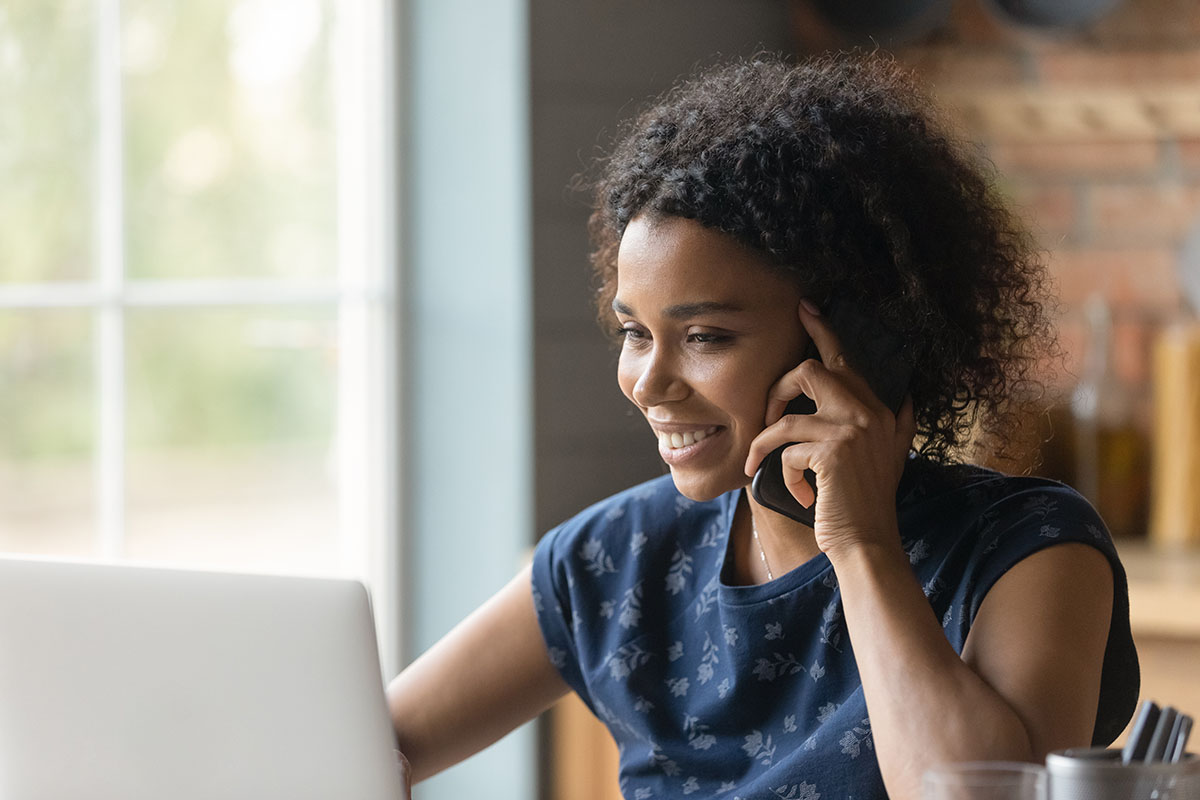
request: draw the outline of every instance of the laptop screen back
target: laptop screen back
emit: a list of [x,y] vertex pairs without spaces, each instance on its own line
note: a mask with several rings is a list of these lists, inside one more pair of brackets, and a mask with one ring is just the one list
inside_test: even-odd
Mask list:
[[394,800],[400,791],[368,597],[362,584],[348,580],[242,575],[0,558],[0,797],[55,800],[70,798],[145,800],[356,798],[363,800]]

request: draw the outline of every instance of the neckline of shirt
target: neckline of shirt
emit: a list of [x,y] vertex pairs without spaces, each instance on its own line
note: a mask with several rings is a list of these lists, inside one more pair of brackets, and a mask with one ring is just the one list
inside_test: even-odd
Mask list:
[[[724,579],[731,543],[731,530],[738,503],[745,489],[735,489],[722,496],[723,530],[723,554],[718,572],[719,597],[722,604],[732,606],[744,606],[773,601],[784,595],[807,587],[824,578],[832,569],[832,564],[824,553],[819,554],[784,574],[764,583],[751,585],[737,585],[727,584]],[[908,504],[912,490],[922,477],[921,472],[924,465],[915,454],[910,454],[897,489],[897,510]]]
[[722,496],[723,555],[718,570],[719,599],[723,605],[743,606],[772,601],[786,594],[804,588],[821,578],[832,569],[832,564],[824,553],[819,554],[784,574],[764,583],[751,585],[732,585],[725,582],[724,576],[730,555],[732,525],[738,503],[745,489],[735,489]]

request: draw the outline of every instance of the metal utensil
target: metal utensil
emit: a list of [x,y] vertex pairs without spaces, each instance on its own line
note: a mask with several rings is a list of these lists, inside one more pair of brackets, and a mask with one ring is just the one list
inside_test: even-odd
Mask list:
[[1164,751],[1163,761],[1169,763],[1173,762],[1173,756],[1182,727],[1183,722],[1187,715],[1181,713],[1176,715],[1169,734]]
[[1122,751],[1121,758],[1123,763],[1128,764],[1144,760],[1156,724],[1160,713],[1159,707],[1152,700],[1145,700],[1139,710],[1130,734]]
[[1180,762],[1183,758],[1186,752],[1186,744],[1192,728],[1193,720],[1191,716],[1187,715],[1181,715],[1179,729],[1172,748],[1168,755],[1171,762],[1176,763]]
[[1166,756],[1168,745],[1174,726],[1175,721],[1179,716],[1177,710],[1169,705],[1162,710],[1157,721],[1144,758],[1144,763],[1159,763],[1167,760]]

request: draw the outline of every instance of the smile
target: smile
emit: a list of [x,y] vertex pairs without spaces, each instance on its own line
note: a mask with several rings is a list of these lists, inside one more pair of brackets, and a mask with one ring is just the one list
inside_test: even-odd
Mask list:
[[692,431],[674,432],[656,431],[661,449],[666,450],[676,450],[696,444],[717,431],[718,426],[711,426],[705,429],[699,429]]

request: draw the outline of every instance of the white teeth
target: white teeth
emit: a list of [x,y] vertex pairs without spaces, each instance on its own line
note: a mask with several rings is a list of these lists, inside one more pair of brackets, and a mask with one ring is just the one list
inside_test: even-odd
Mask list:
[[705,430],[690,431],[682,433],[675,433],[661,432],[659,435],[660,442],[666,447],[670,449],[677,449],[695,444],[701,441],[716,432],[717,428],[715,425]]

